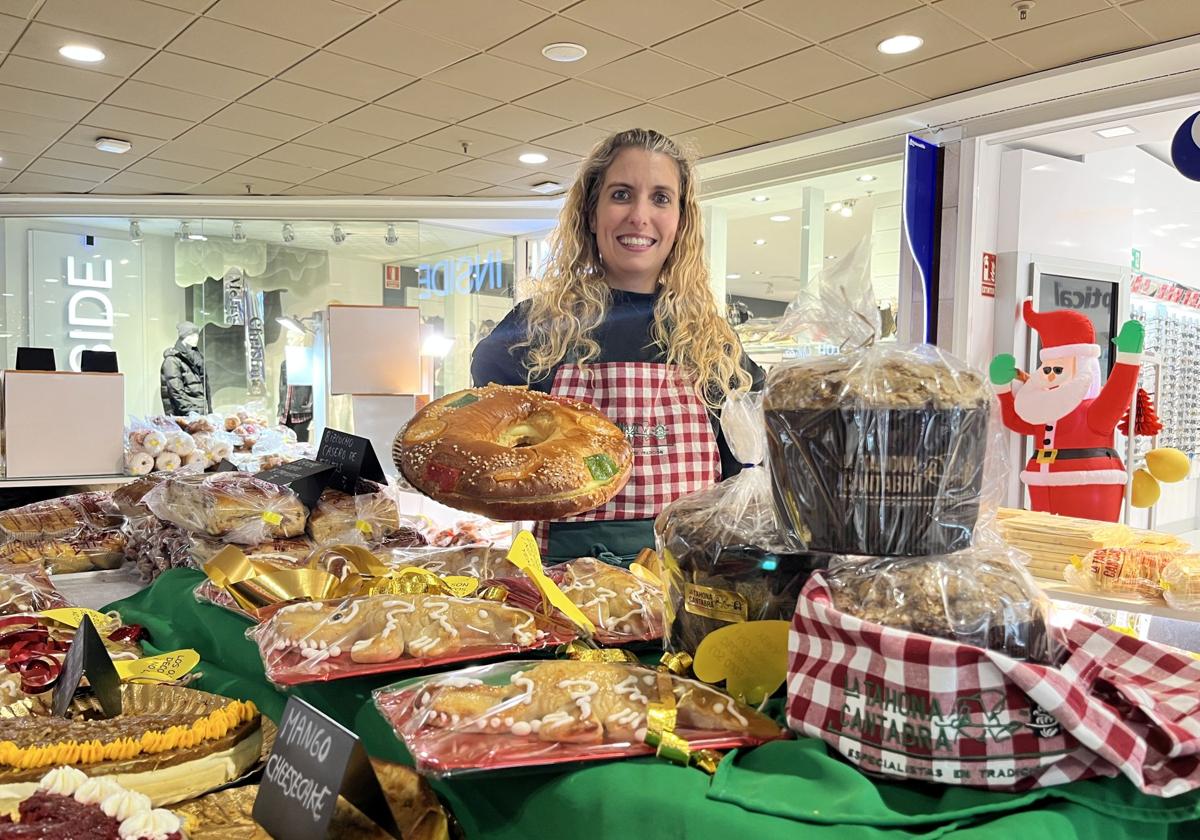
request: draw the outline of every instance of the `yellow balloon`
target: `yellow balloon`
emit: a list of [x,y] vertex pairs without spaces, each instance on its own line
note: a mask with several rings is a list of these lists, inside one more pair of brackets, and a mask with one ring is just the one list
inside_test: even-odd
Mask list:
[[1158,482],[1152,474],[1144,469],[1139,469],[1134,473],[1131,500],[1132,506],[1136,508],[1148,508],[1159,500],[1161,493],[1161,488]]
[[1190,463],[1186,454],[1176,448],[1164,447],[1151,450],[1146,456],[1146,462],[1150,473],[1159,481],[1171,483],[1183,480],[1189,475]]

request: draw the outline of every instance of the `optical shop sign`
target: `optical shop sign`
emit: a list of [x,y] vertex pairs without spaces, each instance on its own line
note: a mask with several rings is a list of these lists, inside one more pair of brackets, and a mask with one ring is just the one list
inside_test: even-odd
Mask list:
[[[29,236],[28,308],[30,329],[25,339],[32,346],[54,347],[59,368],[79,371],[82,350],[115,350],[123,370],[138,379],[144,358],[142,257],[140,247],[125,240],[94,237],[92,246],[87,245],[84,235],[31,230]],[[133,391],[140,384],[127,381],[127,390]]]

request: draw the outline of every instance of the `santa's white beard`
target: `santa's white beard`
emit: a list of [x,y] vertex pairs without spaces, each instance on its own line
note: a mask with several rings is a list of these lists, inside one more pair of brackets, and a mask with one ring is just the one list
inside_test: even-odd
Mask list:
[[1069,414],[1076,409],[1085,398],[1095,395],[1089,394],[1092,382],[1091,377],[1072,379],[1055,389],[1047,390],[1038,387],[1031,382],[1026,383],[1014,392],[1014,405],[1017,415],[1026,422],[1041,425],[1052,423]]

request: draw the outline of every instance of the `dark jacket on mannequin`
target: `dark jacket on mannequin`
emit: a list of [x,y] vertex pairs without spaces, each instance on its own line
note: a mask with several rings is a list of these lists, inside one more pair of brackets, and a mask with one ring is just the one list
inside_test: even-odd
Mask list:
[[181,337],[172,347],[165,350],[160,375],[160,385],[164,412],[174,415],[205,414],[211,412],[211,394],[205,373],[203,357],[198,349],[188,346]]

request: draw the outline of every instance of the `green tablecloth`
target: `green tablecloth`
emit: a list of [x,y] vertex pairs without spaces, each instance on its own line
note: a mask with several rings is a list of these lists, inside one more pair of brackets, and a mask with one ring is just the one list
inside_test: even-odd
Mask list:
[[[872,779],[829,753],[822,742],[803,738],[728,755],[715,777],[650,758],[595,764],[574,769],[470,776],[432,782],[470,836],[522,840],[533,837],[611,838],[615,837],[688,838],[810,838],[814,840],[887,840],[952,837],[962,840],[1030,840],[1192,838],[1200,836],[1200,792],[1164,800],[1142,795],[1124,779],[1095,780],[1021,794]],[[140,593],[106,607],[119,610],[126,622],[142,624],[150,632],[153,652],[192,646],[203,656],[198,688],[256,702],[267,715],[278,720],[288,696],[266,681],[256,647],[243,635],[250,622],[221,608],[196,602],[191,591],[204,577],[192,570],[172,570]],[[392,675],[294,687],[293,692],[357,732],[372,756],[406,762],[407,755],[369,699],[371,690],[396,680]]]

